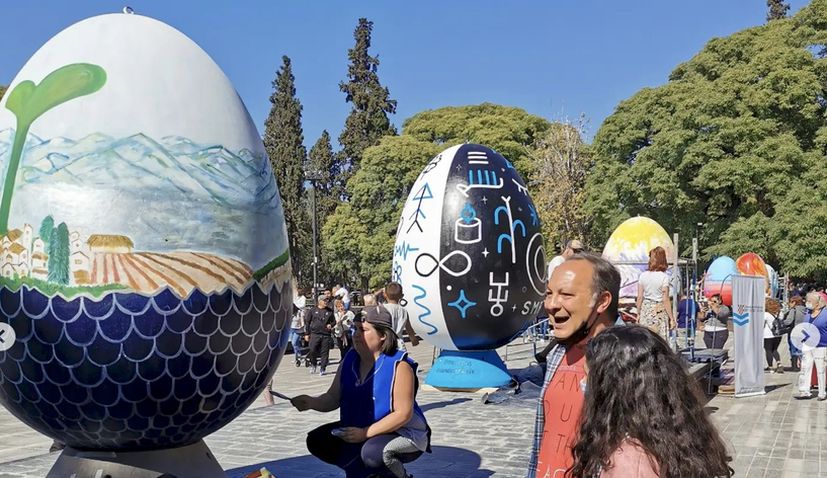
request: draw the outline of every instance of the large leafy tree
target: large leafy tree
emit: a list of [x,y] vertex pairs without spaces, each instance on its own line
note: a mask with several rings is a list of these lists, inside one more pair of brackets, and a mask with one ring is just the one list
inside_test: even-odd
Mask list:
[[293,269],[299,276],[307,277],[311,263],[308,259],[308,244],[310,237],[309,224],[306,218],[303,202],[304,186],[303,168],[306,160],[306,150],[303,144],[303,135],[301,123],[302,106],[297,97],[290,57],[282,56],[282,64],[273,83],[274,90],[269,99],[272,105],[270,113],[265,122],[264,144],[277,180],[282,201],[288,236]]
[[585,196],[585,181],[594,164],[588,146],[584,141],[585,118],[581,118],[575,122],[566,122],[554,124],[536,140],[531,158],[532,177],[528,184],[541,219],[542,229],[545,238],[551,243],[557,242],[563,244],[572,239],[584,240],[589,244],[589,230],[592,218],[582,209]]
[[365,150],[360,169],[351,177],[346,186],[349,202],[340,204],[326,222],[323,233],[327,263],[337,276],[365,287],[381,286],[390,279],[393,249],[398,221],[411,187],[422,169],[439,152],[458,143],[475,142],[488,145],[516,163],[529,169],[534,143],[550,126],[550,122],[519,109],[491,104],[450,107],[419,113],[405,122],[402,135],[383,137],[379,144]]
[[[817,250],[810,240],[793,231],[795,224],[811,223],[810,218],[827,214],[827,206],[812,199],[827,196],[824,182],[807,173],[823,166],[827,149],[826,95],[827,61],[821,51],[827,40],[827,0],[816,0],[792,18],[781,19],[722,38],[712,39],[700,53],[673,71],[667,84],[656,88],[646,88],[620,104],[597,132],[592,147],[596,163],[587,185],[586,211],[594,217],[593,230],[602,242],[619,222],[632,215],[649,215],[670,231],[680,231],[686,238],[692,235],[698,223],[704,223],[699,237],[707,257],[724,252],[739,254],[753,248],[763,253],[774,265],[803,276],[827,272],[823,258],[804,266],[800,261]],[[806,204],[816,208],[804,215]]]
[[482,144],[493,148],[511,161],[526,180],[529,180],[535,169],[531,160],[530,149],[549,127],[550,123],[545,119],[528,113],[520,108],[510,107],[489,103],[457,107],[446,107],[422,112],[404,121],[403,134],[414,136],[419,139],[448,147],[455,144],[468,142]]
[[349,64],[347,80],[340,83],[340,90],[346,94],[346,101],[353,105],[339,138],[342,149],[340,153],[344,164],[343,173],[347,177],[358,169],[365,149],[379,143],[380,138],[386,135],[395,135],[397,131],[387,116],[396,112],[396,100],[390,99],[389,89],[381,85],[378,75],[379,58],[369,54],[373,24],[365,18],[360,18],[354,32],[355,46],[348,51]]

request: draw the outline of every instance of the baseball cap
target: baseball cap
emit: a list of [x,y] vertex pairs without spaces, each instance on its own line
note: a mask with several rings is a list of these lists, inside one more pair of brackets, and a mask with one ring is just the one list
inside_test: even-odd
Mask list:
[[384,326],[388,328],[393,329],[392,319],[391,315],[385,307],[381,305],[377,305],[364,308],[363,321],[376,325]]
[[322,301],[326,301],[327,299],[328,298],[324,295],[319,295],[317,299],[317,303]]

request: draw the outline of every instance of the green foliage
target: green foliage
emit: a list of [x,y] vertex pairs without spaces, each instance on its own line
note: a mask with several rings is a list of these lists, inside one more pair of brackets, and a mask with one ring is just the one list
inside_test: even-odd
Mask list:
[[389,281],[396,227],[410,189],[422,169],[444,147],[408,136],[385,136],[378,145],[365,150],[361,167],[347,183],[347,191],[352,199],[347,203],[341,203],[327,221],[323,230],[325,252],[329,260],[325,263],[338,278],[366,287],[378,287]]
[[51,238],[52,231],[54,227],[54,220],[52,216],[48,214],[42,221],[39,230],[39,236],[44,243],[44,250],[49,252],[49,246]]
[[358,25],[354,32],[355,46],[348,51],[349,64],[347,81],[339,84],[340,90],[346,94],[346,102],[352,103],[352,108],[338,140],[342,146],[341,160],[346,166],[343,172],[347,178],[358,170],[364,149],[377,144],[382,136],[397,134],[387,115],[395,113],[397,101],[390,99],[389,90],[381,85],[377,72],[379,63],[378,57],[369,55],[373,23],[364,18],[360,18]]
[[591,217],[583,211],[585,180],[595,164],[587,146],[584,142],[585,119],[581,118],[577,123],[552,124],[535,142],[531,163],[534,171],[528,185],[541,220],[542,232],[547,241],[548,250],[552,250],[553,243],[564,244],[571,239],[579,239],[589,245],[589,231],[591,224]]
[[297,98],[290,57],[282,56],[283,63],[272,84],[274,89],[270,99],[272,105],[270,113],[265,122],[264,145],[279,187],[287,229],[290,256],[294,273],[304,277],[308,276],[312,262],[309,251],[311,236],[303,202],[304,184],[303,169],[306,159],[301,122],[302,106]]
[[10,93],[5,105],[15,116],[17,121],[10,160],[3,186],[2,200],[0,200],[0,234],[6,234],[13,192],[25,140],[31,125],[40,115],[57,106],[73,99],[91,94],[101,89],[106,81],[106,74],[103,68],[93,64],[77,63],[64,66],[50,73],[37,85],[29,79],[18,83]]
[[404,121],[403,134],[412,136],[418,139],[447,147],[457,144],[469,142],[490,146],[512,162],[526,181],[530,180],[534,170],[530,156],[530,149],[551,124],[545,119],[528,113],[520,108],[503,106],[490,103],[456,107],[446,107],[422,112]]
[[654,218],[670,232],[680,232],[685,239],[692,236],[698,222],[704,223],[699,238],[706,257],[725,252],[735,255],[752,250],[766,256],[773,265],[804,275],[822,274],[827,268],[818,260],[800,264],[802,251],[822,255],[799,234],[790,234],[793,224],[804,222],[800,190],[808,191],[807,198],[824,197],[827,185],[820,181],[806,181],[804,173],[824,162],[827,149],[826,109],[827,61],[818,51],[827,41],[827,0],[815,0],[790,20],[776,21],[710,41],[700,53],[673,71],[667,84],[656,88],[645,88],[621,103],[597,132],[591,149],[597,162],[587,184],[586,212],[593,216],[597,243],[603,243],[614,228],[627,217],[640,214]]
[[69,234],[67,225],[62,221],[56,228],[52,229],[50,240],[48,267],[48,281],[56,284],[65,285],[69,284],[70,279],[69,260]]
[[[317,222],[319,229],[324,225],[328,217],[332,215],[344,194],[345,185],[342,179],[340,156],[333,153],[329,134],[325,129],[310,151],[306,170],[309,177],[314,177],[315,189],[309,190],[307,195],[312,197],[308,201],[308,215],[312,217],[313,197],[315,200]],[[337,278],[331,272],[327,266],[328,260],[325,244],[328,239],[326,235],[318,233],[317,238],[320,247],[318,251],[320,266],[318,271],[320,283],[326,284],[333,283]]]

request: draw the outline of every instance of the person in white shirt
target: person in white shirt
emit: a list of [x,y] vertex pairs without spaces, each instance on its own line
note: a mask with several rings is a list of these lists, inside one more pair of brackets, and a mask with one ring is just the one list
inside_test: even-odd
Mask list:
[[778,350],[782,336],[780,335],[776,336],[772,326],[780,313],[780,304],[775,299],[767,298],[765,301],[764,326],[763,334],[764,340],[764,347],[768,366],[764,370],[768,372],[773,370],[773,363],[775,360],[776,366],[773,372],[778,373],[784,372],[781,362],[780,354]]
[[342,300],[345,310],[350,310],[351,301],[349,291],[343,286],[339,284],[336,284],[333,289],[333,296]]
[[556,256],[549,262],[547,278],[551,278],[553,271],[568,258],[575,254],[583,251],[584,249],[582,242],[576,239],[574,240],[568,241],[562,253]]
[[669,339],[668,332],[676,327],[676,322],[672,312],[671,298],[669,294],[670,288],[669,276],[665,273],[668,267],[665,250],[659,246],[649,252],[648,270],[641,273],[638,279],[638,291],[636,303],[638,314],[638,323],[661,335],[665,340]]

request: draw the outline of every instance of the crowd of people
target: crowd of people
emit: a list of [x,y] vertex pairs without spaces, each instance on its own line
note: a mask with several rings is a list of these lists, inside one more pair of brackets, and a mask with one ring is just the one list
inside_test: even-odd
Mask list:
[[[545,376],[536,416],[533,446],[528,457],[528,477],[565,476],[576,478],[731,477],[731,456],[717,430],[703,410],[703,394],[688,373],[684,362],[662,335],[663,324],[676,326],[678,320],[662,313],[664,295],[644,292],[641,304],[652,311],[644,325],[617,326],[620,276],[615,266],[599,256],[574,249],[550,272],[544,304],[554,336],[544,360]],[[324,293],[307,315],[310,324],[293,323],[296,333],[310,331],[309,343],[315,344],[313,335],[332,336],[337,325],[350,319],[352,330],[331,386],[320,396],[299,395],[291,400],[296,410],[341,411],[339,420],[308,432],[307,449],[320,459],[344,469],[347,477],[408,477],[404,464],[429,451],[431,429],[416,402],[417,364],[408,355],[401,337],[407,321],[400,284],[391,283],[381,291],[382,305],[374,294],[365,294],[362,312],[348,316],[344,303],[328,308]],[[316,345],[306,357],[324,373],[328,357]],[[648,283],[657,292],[663,283],[656,273]],[[716,306],[711,315],[725,314],[721,306]]]
[[[723,349],[729,337],[732,312],[719,295],[697,301],[683,293],[673,314],[665,251],[661,248],[651,250],[647,271],[640,275],[635,319],[622,320],[619,308],[620,275],[616,267],[599,256],[583,251],[582,244],[571,242],[551,266],[543,308],[552,334],[550,344],[538,357],[545,371],[535,419],[533,445],[528,458],[528,478],[555,476],[578,478],[732,477],[731,452],[703,409],[704,397],[670,339],[691,340],[685,331],[702,330],[706,348]],[[297,297],[291,341],[296,352],[296,364],[327,374],[330,348],[337,347],[342,357],[330,388],[320,396],[299,395],[291,400],[297,410],[340,411],[340,419],[308,432],[307,449],[321,460],[342,467],[348,477],[408,477],[404,465],[430,450],[431,429],[416,401],[418,365],[407,354],[404,334],[415,344],[417,339],[410,327],[401,284],[391,283],[378,292],[363,295],[364,307],[353,311],[348,291],[338,286],[318,296],[314,307],[308,307],[301,290]],[[814,290],[794,292],[787,305],[769,297],[765,302],[764,341],[768,373],[784,373],[779,349],[786,335],[791,359],[790,369],[799,372],[799,398],[811,398],[810,375],[815,366],[819,400],[827,399],[825,375],[827,352],[827,295]],[[798,349],[789,337],[795,325],[807,322],[819,329],[821,340],[816,346]]]

